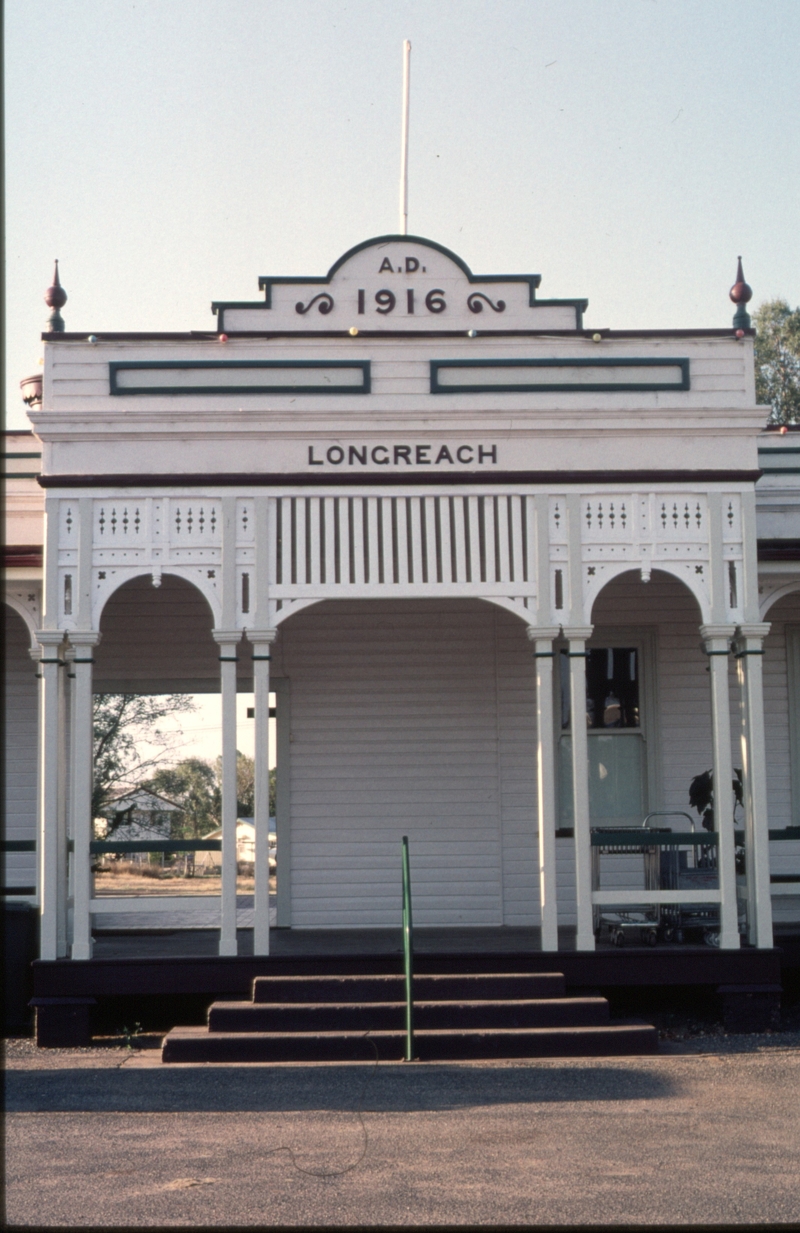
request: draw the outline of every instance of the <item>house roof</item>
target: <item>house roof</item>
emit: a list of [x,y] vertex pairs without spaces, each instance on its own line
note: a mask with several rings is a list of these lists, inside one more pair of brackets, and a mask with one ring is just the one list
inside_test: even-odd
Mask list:
[[182,806],[157,793],[145,788],[138,788],[122,794],[112,800],[106,808],[118,813],[122,811],[144,801],[151,801],[156,803],[155,807],[172,811],[182,810]]

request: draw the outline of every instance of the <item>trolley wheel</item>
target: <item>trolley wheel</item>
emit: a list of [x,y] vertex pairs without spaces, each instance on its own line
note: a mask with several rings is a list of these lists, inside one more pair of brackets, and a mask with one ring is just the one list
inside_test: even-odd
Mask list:
[[647,940],[647,944],[651,947],[655,947],[657,943],[657,934],[655,930],[653,930],[648,933]]
[[618,947],[622,947],[625,942],[625,937],[623,932],[620,928],[616,933],[614,937],[614,945]]

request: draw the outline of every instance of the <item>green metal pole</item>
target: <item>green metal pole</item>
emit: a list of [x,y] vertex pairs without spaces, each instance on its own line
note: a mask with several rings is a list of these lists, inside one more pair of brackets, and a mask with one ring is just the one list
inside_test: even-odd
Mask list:
[[405,1061],[414,1061],[413,983],[413,931],[408,836],[403,836],[402,841],[402,878],[404,965],[406,1004],[406,1046]]

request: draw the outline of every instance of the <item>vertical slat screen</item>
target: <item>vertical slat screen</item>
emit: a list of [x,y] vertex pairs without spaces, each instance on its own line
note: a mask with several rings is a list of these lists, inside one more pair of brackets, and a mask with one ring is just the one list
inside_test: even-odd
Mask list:
[[497,537],[499,556],[497,580],[501,582],[508,582],[510,578],[510,567],[509,522],[508,511],[509,497],[501,495],[495,498],[497,510]]
[[436,527],[436,510],[437,498],[427,496],[424,500],[425,518],[425,562],[427,567],[426,582],[433,583],[440,581],[438,570],[438,561]]
[[394,500],[395,517],[396,521],[395,530],[395,547],[397,563],[397,582],[401,585],[407,584],[412,579],[409,573],[408,552],[408,543],[409,539],[408,524],[409,512],[407,498],[399,497]]
[[299,497],[295,499],[296,528],[295,535],[295,580],[298,585],[305,585],[308,581],[306,569],[307,557],[306,528],[306,516],[307,498]]
[[455,571],[452,582],[467,582],[467,562],[465,528],[465,517],[466,511],[464,498],[450,498],[450,499],[455,565]]
[[533,502],[515,494],[442,496],[303,496],[271,498],[270,542],[269,551],[271,584],[281,588],[374,587],[451,586],[507,588],[512,597],[517,586],[529,587],[535,575],[535,529]]
[[395,584],[395,558],[393,534],[392,499],[382,499],[379,504],[382,543],[383,576],[382,581],[387,585]]
[[336,576],[335,566],[336,556],[335,523],[335,514],[334,509],[336,502],[336,498],[326,497],[324,501],[324,581],[326,585],[334,585]]
[[310,573],[309,582],[315,585],[319,584],[321,580],[321,552],[322,546],[320,522],[320,515],[321,499],[317,497],[310,497],[309,503],[310,551]]
[[469,558],[469,581],[474,584],[482,581],[481,562],[478,496],[470,496],[465,500],[468,508]]
[[378,498],[370,497],[366,499],[367,513],[368,568],[368,581],[372,586],[380,582],[379,560],[380,556],[380,544],[378,516]]
[[455,580],[453,570],[453,551],[454,539],[451,526],[451,499],[447,497],[438,498],[441,538],[441,581],[446,584]]
[[482,577],[482,581],[493,583],[496,579],[495,540],[495,504],[493,496],[479,498],[483,506],[483,526],[484,532],[483,543],[484,571]]
[[524,577],[523,566],[523,540],[522,536],[523,514],[522,507],[524,498],[514,495],[509,498],[511,506],[511,533],[512,559],[511,563],[512,571],[512,580],[517,583],[522,582]]
[[426,581],[423,565],[423,548],[421,498],[413,497],[406,499],[408,503],[411,532],[411,539],[409,567],[409,573],[414,575],[408,579],[418,584]]
[[353,561],[352,580],[357,585],[363,585],[365,581],[364,532],[365,499],[361,497],[355,497],[350,499],[353,521],[353,532],[352,536],[353,552]]

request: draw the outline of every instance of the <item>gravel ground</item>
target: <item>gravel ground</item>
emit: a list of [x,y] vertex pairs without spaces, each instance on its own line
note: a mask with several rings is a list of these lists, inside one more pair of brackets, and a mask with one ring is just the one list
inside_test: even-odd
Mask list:
[[39,1050],[29,1039],[7,1041],[6,1120],[7,1220],[12,1226],[366,1225],[797,1223],[800,1219],[800,1173],[797,1168],[800,1030],[738,1037],[689,1021],[682,1039],[674,1023],[658,1057],[432,1064],[162,1066],[156,1036],[104,1039],[85,1049]]

